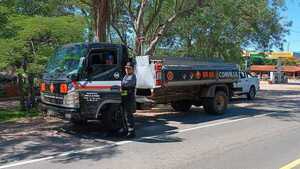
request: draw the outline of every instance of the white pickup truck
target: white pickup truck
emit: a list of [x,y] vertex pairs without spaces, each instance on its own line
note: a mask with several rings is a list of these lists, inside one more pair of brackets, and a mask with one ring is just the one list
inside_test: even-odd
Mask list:
[[260,88],[259,84],[259,80],[257,77],[253,76],[250,74],[246,72],[241,71],[239,74],[239,78],[238,82],[234,83],[234,87],[235,91],[234,90],[234,95],[246,95],[249,100],[253,100],[255,97],[257,92]]

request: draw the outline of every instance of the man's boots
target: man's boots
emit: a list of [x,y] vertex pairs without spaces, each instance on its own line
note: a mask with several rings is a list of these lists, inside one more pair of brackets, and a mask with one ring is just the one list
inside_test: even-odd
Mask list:
[[135,130],[131,130],[133,131],[128,131],[126,138],[127,138],[131,139],[136,137]]

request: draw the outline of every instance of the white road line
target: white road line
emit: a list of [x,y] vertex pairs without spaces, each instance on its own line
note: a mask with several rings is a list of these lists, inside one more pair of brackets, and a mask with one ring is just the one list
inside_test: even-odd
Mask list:
[[0,169],[2,169],[14,167],[29,164],[35,163],[43,161],[49,160],[60,157],[68,156],[73,154],[77,154],[81,153],[94,151],[112,147],[119,146],[131,143],[137,141],[141,141],[141,140],[154,138],[172,133],[182,133],[205,128],[223,125],[240,121],[246,120],[250,118],[256,117],[261,117],[269,115],[274,113],[266,113],[268,114],[264,114],[253,116],[247,117],[231,120],[219,122],[211,124],[201,125],[185,129],[178,130],[174,130],[157,135],[145,137],[142,137],[138,139],[126,141],[121,141],[117,142],[107,145],[95,147],[88,148],[80,150],[75,150],[66,152],[59,154],[41,158],[30,160],[22,161],[4,165],[0,166]]
[[244,120],[255,117],[256,118],[266,116],[274,113],[265,113],[267,114],[263,114],[254,116],[241,118],[227,121],[220,122],[211,124],[203,125],[198,126],[186,129],[179,130],[178,132],[181,133],[194,130],[205,128],[216,126],[227,124],[236,122]]
[[24,161],[19,162],[6,165],[0,166],[0,169],[8,168],[17,166],[29,164],[38,162],[48,160],[55,158],[55,156],[48,156],[50,157],[41,158],[32,160]]

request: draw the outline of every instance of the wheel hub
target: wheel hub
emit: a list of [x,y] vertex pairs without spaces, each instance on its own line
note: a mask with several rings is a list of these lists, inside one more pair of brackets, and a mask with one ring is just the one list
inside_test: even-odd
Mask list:
[[222,96],[217,96],[216,99],[216,108],[220,111],[224,109],[225,103],[225,98]]

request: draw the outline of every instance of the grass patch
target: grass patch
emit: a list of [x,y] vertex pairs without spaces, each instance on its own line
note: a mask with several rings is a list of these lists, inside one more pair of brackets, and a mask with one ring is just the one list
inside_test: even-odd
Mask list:
[[40,112],[38,110],[34,109],[33,109],[29,111],[21,111],[20,108],[12,108],[8,109],[0,109],[0,122],[16,121],[18,119],[22,118],[26,118],[35,117],[40,115]]

